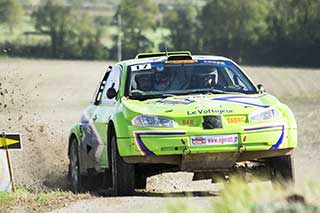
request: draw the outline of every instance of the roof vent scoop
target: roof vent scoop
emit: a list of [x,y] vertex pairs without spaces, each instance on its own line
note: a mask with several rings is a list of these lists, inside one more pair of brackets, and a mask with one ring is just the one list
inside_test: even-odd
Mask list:
[[187,51],[176,51],[172,52],[163,52],[147,53],[140,53],[134,58],[138,59],[147,58],[155,57],[159,57],[175,55],[189,55],[191,58],[191,52]]
[[178,55],[172,55],[168,56],[167,61],[184,60],[192,60],[192,57],[190,55],[184,54],[180,54]]

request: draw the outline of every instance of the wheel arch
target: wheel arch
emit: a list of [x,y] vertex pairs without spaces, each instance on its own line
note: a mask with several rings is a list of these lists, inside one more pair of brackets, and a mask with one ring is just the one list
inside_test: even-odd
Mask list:
[[[116,113],[111,116],[106,125],[107,125],[107,142],[106,140],[107,153],[109,162],[110,162],[110,158],[111,142],[110,144],[113,134],[116,138],[121,137],[129,137],[129,129],[128,127],[130,124],[126,118],[125,117],[123,112],[121,111]],[[116,144],[119,151],[120,153],[121,146],[120,148],[118,143]]]
[[[111,139],[113,135],[116,135],[116,131],[115,126],[113,120],[111,120],[108,122],[107,133],[107,151],[108,163],[110,163],[111,151]],[[110,165],[109,166],[110,168]]]
[[80,127],[81,129],[80,124],[78,124],[72,128],[68,139],[68,157],[70,154],[70,149],[72,141],[75,139],[76,139],[79,146],[80,142],[80,136],[81,132]]

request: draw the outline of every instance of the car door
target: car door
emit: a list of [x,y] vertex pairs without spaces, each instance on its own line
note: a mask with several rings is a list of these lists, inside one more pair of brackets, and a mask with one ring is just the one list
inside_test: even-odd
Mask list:
[[95,160],[99,163],[99,168],[107,168],[109,164],[108,165],[107,146],[107,129],[108,123],[111,117],[116,111],[116,106],[118,97],[111,98],[111,99],[107,97],[107,92],[109,88],[113,87],[118,92],[120,85],[121,73],[122,71],[121,66],[116,66],[112,68],[112,69],[107,79],[103,90],[101,94],[101,99],[96,109],[93,113],[92,119],[95,127],[98,133],[97,142],[98,143],[97,147]]
[[81,171],[84,172],[89,168],[95,167],[96,163],[96,159],[99,159],[101,154],[99,150],[100,150],[101,138],[97,128],[94,123],[94,115],[96,110],[98,109],[101,98],[102,93],[104,89],[106,82],[111,72],[111,68],[108,69],[104,74],[96,90],[95,94],[91,103],[85,110],[82,115],[81,119],[81,123],[80,127],[82,132],[80,147],[80,151]]

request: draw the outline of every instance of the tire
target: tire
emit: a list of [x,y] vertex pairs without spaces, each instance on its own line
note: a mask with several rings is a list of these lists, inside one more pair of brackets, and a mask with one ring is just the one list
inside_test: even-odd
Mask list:
[[146,189],[147,183],[147,177],[136,172],[135,177],[135,188],[138,189]]
[[78,148],[78,144],[76,139],[73,139],[71,143],[69,157],[70,162],[69,165],[69,180],[71,184],[71,189],[74,193],[78,193],[81,192],[82,188],[82,178],[80,174],[80,164]]
[[277,184],[284,185],[288,183],[294,183],[295,178],[294,175],[294,167],[293,158],[291,155],[288,155],[284,156],[274,157],[270,159],[270,164],[271,180],[274,185],[274,183]]
[[120,196],[133,194],[135,186],[135,174],[134,165],[131,165],[124,162],[124,161],[119,154],[119,150],[118,152],[116,137],[113,135],[111,139],[111,162],[112,180],[113,190],[115,194]]

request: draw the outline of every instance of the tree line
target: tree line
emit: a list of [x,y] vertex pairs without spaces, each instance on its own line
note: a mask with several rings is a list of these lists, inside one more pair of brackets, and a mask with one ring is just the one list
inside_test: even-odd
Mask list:
[[[133,58],[138,52],[173,50],[191,50],[193,54],[206,54],[227,56],[241,63],[251,64],[305,66],[320,66],[318,56],[320,52],[320,0],[207,0],[202,4],[194,0],[179,0],[162,3],[151,0],[121,0],[111,17],[91,15],[85,11],[79,9],[80,5],[77,1],[49,0],[43,0],[31,15],[36,34],[49,36],[49,41],[31,44],[25,44],[17,41],[3,42],[0,46],[8,55],[17,56],[79,59],[117,59],[120,48],[123,59]],[[23,9],[18,0],[0,0],[0,26],[6,27],[12,32],[15,27],[21,25]],[[109,29],[117,29],[112,34]],[[109,41],[104,41],[107,36]]]

